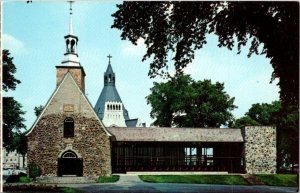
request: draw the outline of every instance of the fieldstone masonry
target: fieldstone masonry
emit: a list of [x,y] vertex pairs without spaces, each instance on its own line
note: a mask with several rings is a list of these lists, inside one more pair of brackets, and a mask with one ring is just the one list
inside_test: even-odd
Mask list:
[[[63,114],[53,114],[42,117],[32,133],[28,137],[28,145],[29,149],[28,154],[28,163],[34,163],[40,166],[42,170],[42,175],[50,175],[57,176],[57,171],[58,159],[64,151],[70,150],[74,151],[79,158],[83,158],[83,175],[86,176],[110,175],[111,167],[110,143],[109,138],[102,129],[98,123],[98,120],[91,118],[84,117],[79,114],[70,114],[67,116]],[[74,138],[63,138],[63,125],[65,117],[72,117],[75,121]]]
[[272,173],[276,173],[276,127],[258,126],[247,126],[242,130],[244,137],[244,147],[245,169],[246,173],[252,174],[263,173],[269,174]]
[[[67,73],[61,84],[54,93],[41,115],[28,134],[28,163],[34,163],[41,167],[43,177],[44,176],[56,176],[58,169],[58,160],[64,152],[71,150],[76,153],[77,157],[83,159],[83,176],[88,176],[111,175],[111,160],[110,133],[108,133],[99,119],[93,109],[77,84],[71,73]],[[74,137],[65,138],[63,135],[64,121],[67,117],[71,117],[74,121]]]

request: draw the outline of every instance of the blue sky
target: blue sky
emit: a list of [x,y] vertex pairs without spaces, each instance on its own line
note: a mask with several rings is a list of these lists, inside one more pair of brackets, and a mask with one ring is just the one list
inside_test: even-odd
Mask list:
[[[36,118],[33,110],[35,106],[45,105],[56,86],[56,67],[62,61],[65,50],[64,36],[68,33],[69,4],[65,1],[54,1],[48,2],[34,1],[28,4],[24,1],[3,1],[3,47],[10,50],[17,68],[16,78],[22,81],[15,90],[4,94],[4,96],[14,96],[24,107],[27,129],[29,129]],[[149,93],[154,81],[165,81],[160,78],[151,79],[147,76],[150,60],[142,62],[142,57],[146,50],[143,40],[139,40],[137,46],[132,45],[129,41],[121,40],[120,36],[121,32],[116,29],[110,29],[113,22],[111,15],[117,10],[116,5],[119,1],[77,1],[73,6],[73,31],[79,37],[78,48],[79,59],[86,72],[86,89],[87,97],[94,106],[103,88],[103,75],[107,67],[108,61],[107,55],[112,54],[112,66],[116,76],[116,85],[123,102],[129,113],[130,118],[141,118],[148,125],[154,121],[150,118],[151,107],[147,103],[145,98]],[[277,85],[278,79],[270,85],[271,74],[273,70],[269,60],[263,55],[254,55],[247,59],[247,48],[244,48],[241,54],[237,55],[237,50],[230,51],[225,48],[217,48],[217,37],[213,35],[208,35],[208,42],[201,50],[197,51],[194,61],[184,70],[196,80],[210,79],[214,82],[225,82],[225,90],[231,97],[235,97],[235,105],[239,107],[232,112],[236,118],[243,116],[254,103],[271,102],[279,98],[279,89]]]

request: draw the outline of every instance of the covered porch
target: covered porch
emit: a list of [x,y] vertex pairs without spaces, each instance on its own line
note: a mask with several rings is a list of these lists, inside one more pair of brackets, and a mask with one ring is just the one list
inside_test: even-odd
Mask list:
[[119,173],[133,171],[219,171],[233,173],[244,173],[244,159],[242,155],[243,145],[243,138],[239,129],[224,129],[180,128],[109,128],[109,130],[115,137],[112,142],[112,172]]

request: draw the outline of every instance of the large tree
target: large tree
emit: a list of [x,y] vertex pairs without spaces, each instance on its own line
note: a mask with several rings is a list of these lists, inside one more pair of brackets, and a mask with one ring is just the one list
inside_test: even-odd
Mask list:
[[[12,97],[3,97],[3,146],[7,148],[9,150],[14,150],[15,148],[14,138],[15,134],[20,132],[20,129],[25,128],[25,125],[22,123],[26,120],[22,117],[25,113],[22,109],[22,105]],[[13,76],[16,71],[16,68],[13,62],[13,58],[9,56],[11,55],[10,54],[8,50],[3,50],[2,52],[3,70],[3,80],[2,87],[4,91],[13,90],[17,87],[15,86],[21,82]]]
[[244,116],[240,118],[235,121],[235,124],[231,125],[234,127],[242,128],[245,126],[255,125],[268,126],[276,126],[281,118],[280,116],[281,102],[279,101],[275,101],[270,104],[266,103],[257,103],[252,105],[250,109],[246,112]]
[[223,124],[226,124],[233,118],[231,112],[236,106],[234,104],[234,98],[231,98],[224,90],[224,85],[218,82],[214,84],[209,80],[197,81],[192,80],[190,76],[186,75],[172,77],[168,82],[162,83],[154,83],[154,85],[151,89],[151,94],[147,98],[148,103],[152,106],[151,117],[155,119],[154,125],[168,127],[172,126],[181,127],[219,127]]
[[122,39],[128,39],[135,45],[138,39],[144,38],[147,50],[142,60],[153,57],[150,67],[149,75],[152,77],[158,74],[162,74],[168,68],[167,61],[167,57],[170,52],[176,53],[172,59],[177,72],[181,72],[183,68],[193,60],[194,56],[194,51],[203,47],[206,42],[206,35],[210,33],[215,34],[219,37],[219,47],[226,47],[231,50],[237,44],[239,54],[242,48],[249,40],[251,43],[248,56],[250,57],[253,53],[258,54],[266,54],[266,57],[271,59],[271,63],[274,69],[272,79],[279,78],[280,96],[285,106],[291,104],[297,107],[299,100],[299,95],[298,91],[299,85],[299,2],[245,2],[233,1],[225,2],[221,1],[207,2],[184,2],[180,1],[152,2],[140,2],[123,2],[123,4],[117,5],[118,9],[113,15],[114,19],[113,27],[121,30],[121,35]]

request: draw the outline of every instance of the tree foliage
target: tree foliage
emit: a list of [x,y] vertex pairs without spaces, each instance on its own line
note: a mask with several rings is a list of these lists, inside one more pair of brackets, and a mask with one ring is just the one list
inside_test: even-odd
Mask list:
[[223,124],[225,124],[232,119],[231,111],[237,107],[233,104],[235,98],[231,98],[224,90],[224,85],[218,82],[214,84],[209,80],[199,81],[194,81],[189,75],[181,75],[171,78],[168,82],[162,83],[154,83],[154,85],[151,89],[151,94],[146,97],[148,104],[152,105],[151,117],[155,119],[154,125],[168,127],[172,126],[181,127],[219,127]]
[[[25,128],[25,125],[22,123],[26,120],[22,117],[25,113],[22,109],[22,105],[12,97],[3,97],[3,131],[3,145],[8,151],[12,151],[16,149],[16,143],[15,139],[14,139],[17,134],[20,133],[20,129]],[[3,70],[3,78],[2,87],[4,91],[13,90],[15,90],[17,84],[21,83],[21,81],[20,81],[14,77],[14,73],[16,73],[16,68],[13,62],[13,57],[10,57],[10,54],[8,50],[3,50],[2,52]]]
[[14,150],[18,151],[16,152],[22,155],[23,161],[23,169],[25,166],[25,158],[27,151],[27,137],[25,132],[21,133],[14,133],[13,142],[13,150]]
[[13,62],[13,57],[10,57],[10,54],[8,50],[3,50],[2,52],[2,56],[3,66],[2,64],[3,72],[3,82],[2,87],[4,91],[8,91],[9,89],[11,90],[15,90],[17,84],[21,83],[22,82],[14,77],[14,73],[16,73],[16,68]]
[[246,126],[253,126],[257,125],[262,126],[276,126],[278,123],[280,118],[279,115],[281,107],[281,102],[279,101],[275,101],[270,104],[266,103],[257,103],[252,105],[250,109],[246,112],[244,116],[236,120],[232,127],[242,128]]
[[285,105],[290,104],[298,106],[299,98],[298,90],[299,86],[299,4],[298,2],[247,2],[231,1],[227,2],[217,1],[190,2],[174,1],[163,2],[140,1],[136,2],[123,2],[123,4],[117,5],[118,9],[113,15],[114,19],[113,27],[121,30],[121,35],[122,39],[128,39],[135,45],[138,39],[143,38],[147,47],[147,51],[143,57],[143,61],[153,56],[153,60],[150,64],[149,76],[153,77],[158,74],[164,74],[168,67],[167,62],[167,57],[170,52],[176,53],[172,59],[177,72],[181,73],[183,68],[193,60],[195,50],[201,49],[206,42],[206,35],[210,33],[215,34],[219,37],[219,47],[226,47],[231,50],[237,44],[239,54],[242,48],[249,40],[251,44],[248,55],[249,57],[253,54],[266,54],[266,57],[271,59],[271,63],[274,69],[271,79],[279,78],[280,94],[281,99]]
[[37,117],[42,113],[44,107],[45,106],[42,105],[34,107],[34,112]]
[[26,120],[21,116],[25,114],[25,112],[21,110],[22,107],[20,103],[19,103],[12,97],[3,97],[3,146],[11,150],[15,150],[14,145],[13,139],[14,141],[15,134],[20,132],[20,129],[25,128],[25,125],[22,123]]

